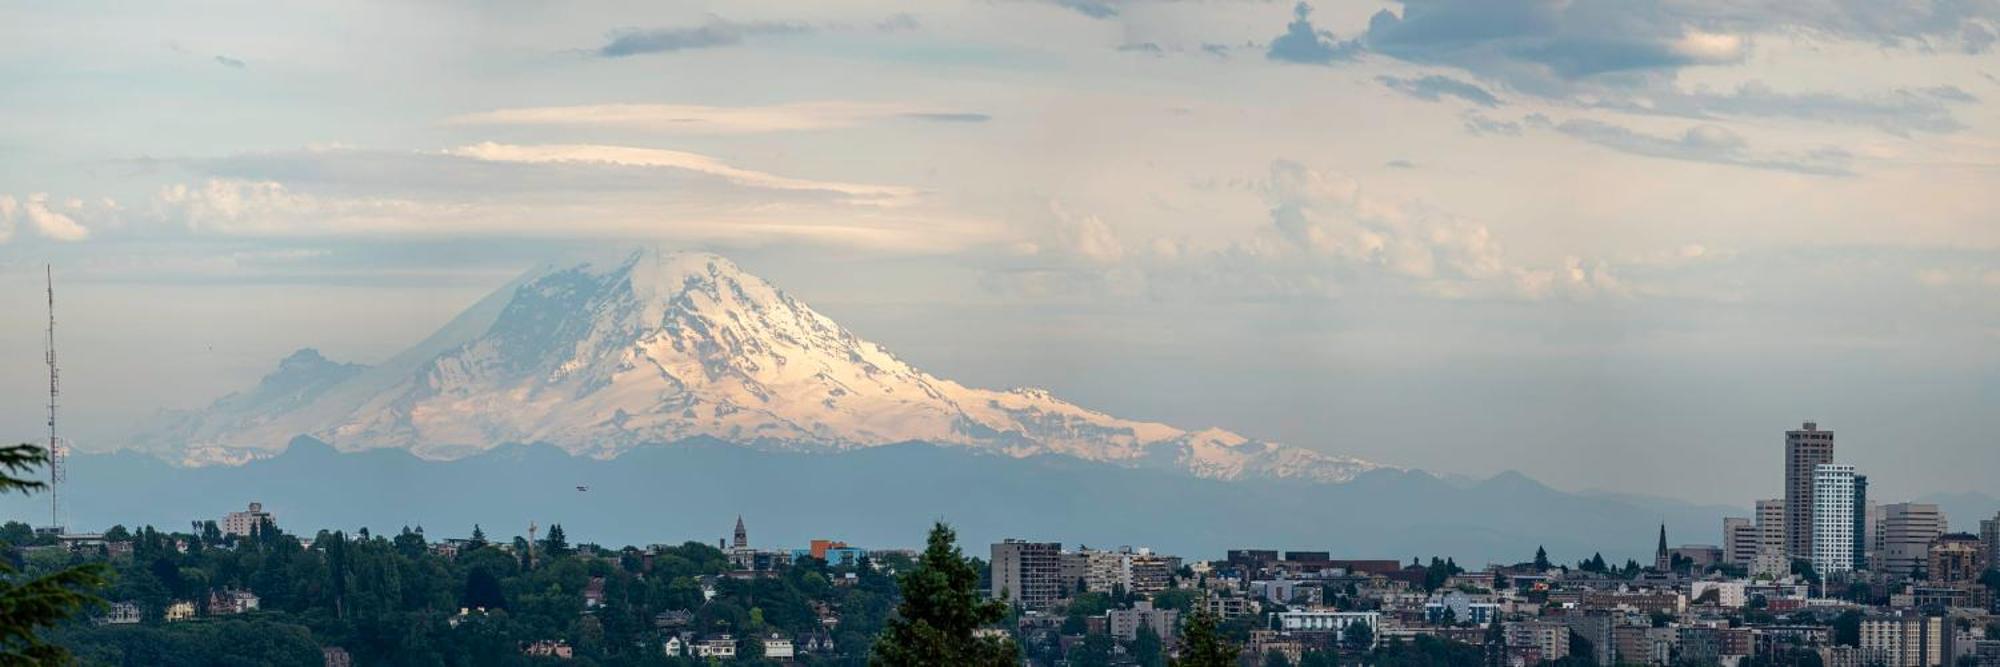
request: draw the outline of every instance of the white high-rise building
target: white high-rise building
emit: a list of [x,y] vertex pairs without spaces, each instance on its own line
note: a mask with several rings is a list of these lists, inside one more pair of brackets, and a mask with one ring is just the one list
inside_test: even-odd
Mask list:
[[1811,541],[1811,561],[1815,570],[1823,575],[1853,571],[1862,552],[1865,487],[1864,478],[1856,474],[1856,467],[1846,464],[1820,464],[1815,467],[1813,474]]

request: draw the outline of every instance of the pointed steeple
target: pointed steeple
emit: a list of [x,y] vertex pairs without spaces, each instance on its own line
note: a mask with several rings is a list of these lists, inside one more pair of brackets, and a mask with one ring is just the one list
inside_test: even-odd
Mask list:
[[732,547],[736,549],[743,549],[748,547],[747,532],[742,517],[738,515],[733,535]]
[[1664,572],[1670,570],[1672,565],[1667,545],[1666,530],[1664,522],[1660,526],[1654,569]]

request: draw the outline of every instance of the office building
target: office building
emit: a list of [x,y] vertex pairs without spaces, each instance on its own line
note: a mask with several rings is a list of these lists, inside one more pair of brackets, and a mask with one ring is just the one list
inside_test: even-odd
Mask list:
[[1061,543],[1009,539],[991,546],[990,563],[991,594],[994,599],[1004,599],[1026,609],[1047,609],[1059,601],[1061,582]]
[[1895,577],[1910,577],[1928,561],[1930,543],[1945,534],[1947,527],[1946,520],[1937,505],[1924,503],[1897,503],[1883,506],[1878,533],[1877,549],[1880,561],[1874,570]]
[[1834,432],[1829,430],[1820,430],[1815,422],[1805,422],[1800,430],[1786,431],[1785,462],[1785,535],[1786,555],[1792,558],[1810,558],[1812,547],[1812,523],[1814,484],[1814,470],[1820,465],[1832,463],[1834,456]]
[[1857,568],[1865,554],[1865,478],[1857,474],[1854,466],[1843,464],[1821,464],[1814,469],[1811,561],[1815,570],[1823,575],[1851,571]]

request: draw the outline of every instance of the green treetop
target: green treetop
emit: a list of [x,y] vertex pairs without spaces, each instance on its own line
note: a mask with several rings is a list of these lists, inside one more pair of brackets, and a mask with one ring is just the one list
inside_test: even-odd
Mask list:
[[[29,664],[62,664],[70,661],[67,651],[44,640],[40,633],[80,613],[87,607],[103,603],[94,593],[106,584],[105,568],[97,563],[74,566],[40,577],[31,578],[20,575],[6,559],[0,559],[0,665]],[[28,473],[48,461],[48,452],[34,445],[23,444],[0,448],[0,493],[13,492],[31,493],[42,488],[43,483],[14,477],[14,473]]]
[[997,667],[1016,665],[1020,661],[1018,647],[1011,641],[976,636],[977,629],[1001,620],[1008,611],[1004,602],[982,600],[977,587],[981,575],[955,545],[955,532],[939,521],[929,534],[926,550],[915,566],[898,578],[904,598],[878,641],[874,645],[870,664],[885,667],[944,665],[987,666]]
[[1219,621],[1214,615],[1202,610],[1191,614],[1182,628],[1181,657],[1173,662],[1174,667],[1233,667],[1237,665],[1239,649],[1223,638],[1218,629]]

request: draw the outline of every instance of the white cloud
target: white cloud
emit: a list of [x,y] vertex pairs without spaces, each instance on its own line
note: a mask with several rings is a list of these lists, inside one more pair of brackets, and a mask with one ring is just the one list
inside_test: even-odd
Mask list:
[[897,119],[983,121],[983,114],[903,104],[872,103],[839,101],[817,101],[774,105],[733,107],[678,104],[613,104],[509,108],[452,116],[444,122],[453,125],[518,125],[572,127],[614,127],[659,132],[699,134],[740,134],[845,128],[883,120]]
[[[24,220],[41,237],[55,241],[68,242],[82,241],[90,237],[91,231],[72,216],[86,212],[86,205],[81,199],[71,198],[51,206],[50,195],[46,193],[32,193],[19,200],[10,195],[0,195],[0,243],[10,240],[14,232],[16,220]],[[68,211],[57,211],[56,206]]]
[[445,154],[494,162],[541,164],[590,164],[681,169],[719,176],[741,185],[782,190],[821,191],[850,195],[849,202],[885,205],[904,203],[917,195],[916,191],[909,188],[790,178],[763,172],[735,167],[709,156],[674,150],[621,146],[572,144],[557,145],[514,145],[486,142],[447,150]]
[[603,195],[597,198],[548,200],[531,196],[520,199],[501,197],[443,198],[356,196],[299,191],[276,181],[213,179],[197,184],[177,184],[160,189],[151,213],[162,222],[195,234],[265,238],[316,237],[414,239],[449,237],[657,240],[739,247],[796,244],[868,249],[904,253],[940,253],[991,240],[989,225],[935,213],[898,214],[885,209],[809,203],[774,203],[746,209],[688,201],[669,193],[643,198]]
[[1060,203],[1051,202],[1050,209],[1057,223],[1056,237],[1064,252],[1088,262],[1098,264],[1111,264],[1117,262],[1126,255],[1123,244],[1109,225],[1096,215],[1080,215],[1065,209]]
[[1429,208],[1421,203],[1389,200],[1364,195],[1358,183],[1348,176],[1315,170],[1292,161],[1273,162],[1265,188],[1273,225],[1281,237],[1313,258],[1331,261],[1348,268],[1366,267],[1405,279],[1426,283],[1441,293],[1460,294],[1466,285],[1493,281],[1521,271],[1508,266],[1502,250],[1486,226]]
[[1234,182],[1254,194],[1264,210],[1240,209],[1244,215],[1265,215],[1268,221],[1247,234],[1205,243],[1156,237],[1142,247],[1128,248],[1100,217],[1075,213],[1061,204],[1049,204],[1049,222],[1022,225],[1019,241],[988,257],[986,284],[1042,298],[1091,290],[1121,298],[1148,291],[1156,297],[1251,301],[1295,298],[1313,300],[1365,292],[1393,295],[1415,294],[1444,299],[1576,299],[1631,295],[1634,291],[1614,274],[1610,261],[1571,256],[1554,266],[1526,265],[1509,258],[1487,225],[1439,210],[1424,202],[1369,195],[1358,181],[1343,174],[1284,160],[1272,162],[1265,178]]
[[19,203],[13,196],[0,194],[0,244],[11,240],[14,230],[14,219],[18,213]]

